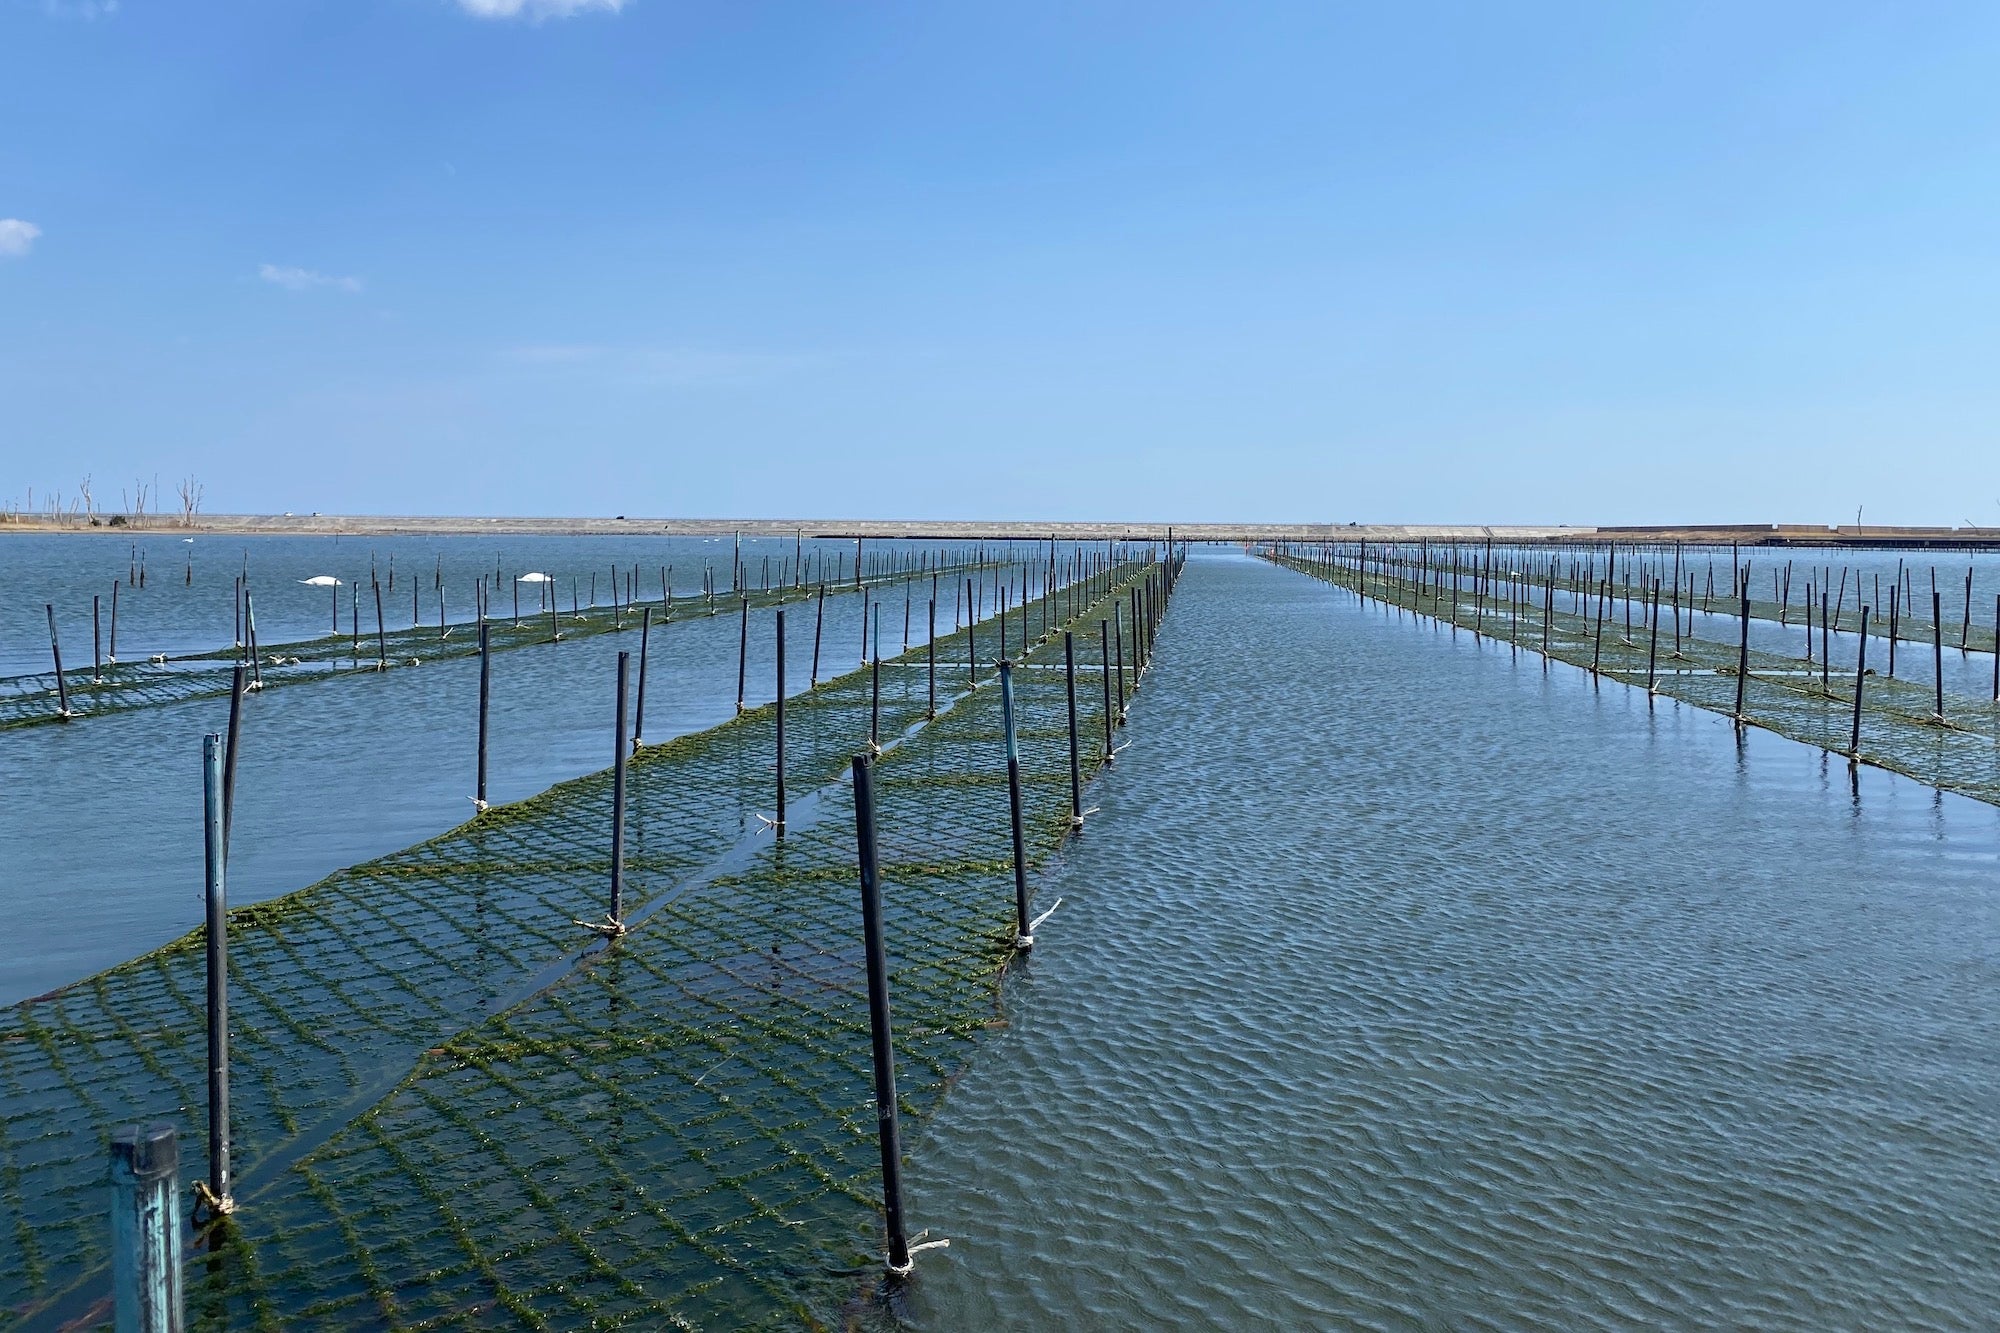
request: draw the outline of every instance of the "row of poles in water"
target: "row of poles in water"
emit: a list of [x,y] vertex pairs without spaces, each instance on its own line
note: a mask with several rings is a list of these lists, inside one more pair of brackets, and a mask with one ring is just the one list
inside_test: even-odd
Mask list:
[[[110,1139],[114,1320],[120,1332],[176,1333],[183,1327],[182,1242],[178,1136],[172,1124],[118,1127]],[[203,736],[208,1179],[194,1184],[196,1222],[212,1222],[236,1210],[229,1140],[229,1053],[226,871],[247,672],[236,666],[227,732]],[[867,747],[853,756],[851,769],[875,1091],[882,1165],[886,1271],[896,1279],[911,1273],[914,1253],[946,1242],[911,1243],[903,1205],[900,1136],[872,765],[883,751],[880,734],[880,647],[872,657],[870,727]],[[1114,727],[1123,725],[1184,558],[1170,544],[1165,562],[1153,558],[1098,628],[1103,664],[1104,766],[1115,760]],[[1015,913],[1014,948],[1025,953],[1047,913],[1031,918],[1014,685],[1005,627],[1011,609],[1003,586],[998,602],[999,656],[996,661],[1009,795]],[[617,654],[609,909],[605,922],[578,924],[610,939],[626,934],[624,850],[628,756],[640,748],[640,723],[628,727],[631,653]],[[1065,595],[1068,622],[1116,589],[1119,562],[1109,550],[1101,558],[1079,555],[1070,579],[1044,584],[1042,643],[1053,633],[1048,617],[1054,596]],[[1081,760],[1073,632],[1063,626],[1071,828],[1083,828]],[[781,837],[785,831],[785,611],[776,610],[775,819],[767,821]],[[477,801],[485,809],[491,645],[481,624]],[[979,689],[976,588],[967,580],[968,690]],[[929,600],[928,720],[937,717],[936,596]],[[738,710],[744,710],[748,599],[739,643]],[[1029,651],[1028,604],[1022,600],[1018,647]],[[639,708],[643,717],[644,641],[651,608],[642,626]],[[1129,688],[1125,646],[1129,618],[1131,656]],[[879,604],[875,605],[872,630],[879,645]]]
[[[1489,598],[1497,617],[1504,607],[1514,627],[1531,606],[1534,587],[1541,589],[1540,648],[1548,659],[1557,588],[1567,581],[1574,613],[1593,620],[1591,674],[1602,675],[1602,645],[1608,609],[1618,601],[1622,589],[1614,583],[1615,549],[1608,554],[1604,576],[1597,577],[1594,559],[1572,562],[1569,578],[1563,579],[1554,557],[1528,562],[1539,567],[1498,569],[1489,543],[1483,557],[1461,564],[1455,547],[1448,565],[1423,547],[1416,558],[1396,547],[1358,542],[1350,556],[1343,545],[1327,544],[1316,548],[1320,562],[1351,568],[1360,597],[1367,599],[1371,571],[1379,583],[1406,586],[1415,600],[1428,596],[1435,611],[1447,595],[1446,574],[1454,620],[1462,594],[1462,573],[1475,603],[1474,632],[1480,631]],[[1749,721],[1746,709],[1751,615],[1751,566],[1732,549],[1733,602],[1738,613],[1739,630],[1733,718],[1739,725]],[[1643,570],[1636,591],[1650,628],[1646,689],[1657,692],[1663,578]],[[1860,746],[1871,605],[1862,601],[1858,611],[1857,649],[1848,758],[1856,758]],[[1934,723],[1946,725],[1941,600],[1933,572],[1931,632],[1934,674]],[[1831,634],[1839,631],[1838,612],[1824,586],[1818,588],[1821,691],[1831,695]],[[1892,586],[1887,676],[1894,677],[1900,593],[1907,587],[1908,572],[1901,565]],[[1677,548],[1671,611],[1674,630],[1673,659],[1682,658],[1679,553]],[[1781,607],[1780,625],[1789,624],[1790,565],[1773,588]],[[1808,584],[1803,617],[1807,663],[1812,662],[1812,590]],[[1634,587],[1628,574],[1623,588],[1626,642],[1630,642]],[[1693,575],[1688,575],[1687,634],[1693,636]],[[2000,650],[1994,653],[1993,697],[2000,701]],[[1972,574],[1967,570],[1967,610],[1960,648],[1966,650]],[[2000,646],[2000,598],[1996,598],[1995,623],[1996,646]],[[1713,587],[1711,570],[1710,592],[1703,595],[1701,610],[1708,613]],[[1496,572],[1505,592],[1495,592]]]
[[[995,567],[983,545],[968,553],[890,551],[885,554],[866,553],[862,539],[856,537],[851,579],[856,591],[873,582],[919,579]],[[779,590],[807,591],[817,581],[822,599],[828,586],[845,587],[850,579],[847,555],[841,552],[830,576],[823,549],[806,556],[800,531],[797,555],[781,562]],[[262,689],[262,663],[246,551],[243,572],[235,576],[233,650],[251,669],[253,689]],[[105,648],[104,599],[95,593],[90,601],[93,650],[91,684],[102,684],[104,667],[117,665],[121,581],[113,580],[109,601],[109,652]],[[511,580],[513,624],[521,623],[520,583],[527,581],[537,586],[534,613],[549,612],[553,637],[560,638],[558,597],[553,576],[535,572]],[[360,657],[360,583],[345,585],[329,574],[300,581],[330,588],[331,636],[339,637],[339,587],[350,586],[350,652]],[[57,718],[73,718],[54,604],[44,603],[56,686]],[[617,623],[640,602],[641,568],[635,564],[629,571],[611,566],[612,606]],[[375,609],[378,670],[388,666],[383,586],[371,554],[369,578]],[[509,580],[497,565],[490,584],[482,574],[474,589],[476,620],[483,627],[490,616],[493,591]],[[449,636],[441,554],[433,579],[439,639]],[[750,591],[738,533],[729,595],[743,595]],[[712,564],[704,567],[701,599],[712,616],[719,591]],[[660,605],[667,616],[673,612],[672,564],[660,566]],[[411,579],[412,629],[421,624],[420,587]],[[572,576],[572,618],[582,610],[577,577]],[[771,592],[770,557],[764,556],[761,592]],[[597,608],[597,573],[589,574],[589,608]],[[387,589],[393,592],[396,578],[393,553],[388,562]],[[135,586],[144,587],[143,562],[135,563]],[[1050,537],[1050,564],[1055,564],[1056,538]],[[162,664],[168,655],[161,653],[151,659]],[[1015,564],[1010,551],[1003,564]]]
[[[1709,558],[1706,583],[1697,596],[1696,574],[1691,566],[1684,566],[1682,546],[1673,545],[1671,579],[1664,550],[1656,562],[1647,560],[1639,547],[1628,547],[1629,556],[1621,565],[1618,544],[1606,545],[1604,578],[1598,577],[1596,551],[1571,558],[1565,575],[1558,555],[1529,554],[1522,570],[1517,549],[1500,577],[1567,588],[1579,599],[1603,583],[1626,601],[1628,623],[1635,590],[1643,601],[1648,589],[1663,584],[1674,613],[1675,634],[1679,634],[1684,606],[1690,635],[1696,609],[1708,614],[1717,597],[1715,560]],[[1376,543],[1373,556],[1408,572],[1420,591],[1441,583],[1448,569],[1456,591],[1462,570],[1477,599],[1490,594],[1498,564],[1491,540],[1463,556],[1457,543],[1440,547],[1418,542],[1414,558],[1403,545]],[[1842,633],[1850,578],[1858,607],[1862,597],[1862,576],[1843,565],[1836,591],[1829,593],[1833,572],[1830,565],[1819,567],[1817,584],[1810,565],[1799,610],[1807,631],[1805,660],[1812,661],[1811,627],[1816,591],[1821,622]],[[1900,558],[1887,598],[1888,675],[1894,677],[1895,647],[1908,623],[1908,609],[1918,605],[1913,569]],[[1787,560],[1782,569],[1772,566],[1772,603],[1778,608],[1777,623],[1788,628],[1793,611],[1794,561]],[[1957,648],[1969,652],[1974,567],[1969,563],[1966,574]],[[1751,591],[1751,566],[1734,543],[1730,549],[1730,583],[1739,595]],[[1940,586],[1935,565],[1930,570],[1933,639],[1941,646],[1943,629]],[[1994,639],[2000,645],[2000,592],[1995,594]],[[1883,606],[1880,574],[1876,574],[1871,607]],[[1354,543],[1366,571],[1369,543]],[[2000,699],[2000,671],[1995,671],[1995,697]],[[1640,567],[1637,587],[1633,582],[1633,563]],[[1337,544],[1317,544],[1319,550],[1334,550]]]

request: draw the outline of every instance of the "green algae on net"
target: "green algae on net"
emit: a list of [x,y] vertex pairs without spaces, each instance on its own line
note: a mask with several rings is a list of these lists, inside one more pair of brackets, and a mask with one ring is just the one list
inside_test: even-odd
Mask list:
[[[1889,599],[1880,595],[1880,575],[1864,588],[1859,570],[1844,565],[1836,572],[1831,564],[1805,565],[1797,582],[1791,576],[1792,560],[1780,570],[1774,564],[1738,558],[1733,547],[1728,567],[1730,580],[1753,569],[1772,578],[1774,592],[1768,601],[1752,594],[1750,618],[1789,627],[1817,623],[1817,608],[1807,601],[1807,593],[1826,594],[1825,612],[1834,633],[1855,631],[1864,597],[1874,611],[1870,634],[1912,644],[1930,644],[1936,639],[1955,650],[1993,653],[2000,628],[2000,602],[1990,609],[1991,621],[1975,623],[1969,565],[1964,583],[1954,578],[1938,584],[1933,566],[1930,582],[1940,592],[1958,598],[1938,621],[1927,617],[1915,580],[1916,569],[1900,564],[1898,570],[1904,591],[1892,626]],[[1420,564],[1427,575],[1461,574],[1466,578],[1515,578],[1535,588],[1549,587],[1566,596],[1595,597],[1599,579],[1596,542],[1556,549],[1455,542],[1418,543],[1416,560],[1409,559],[1409,542],[1371,545],[1368,555],[1407,565]],[[1715,584],[1717,546],[1640,546],[1604,541],[1602,548],[1617,596],[1644,596],[1648,576],[1660,578],[1662,602],[1685,610],[1735,617],[1742,607]],[[1634,562],[1642,573],[1638,587],[1631,583]],[[1706,558],[1701,571],[1692,563],[1698,554]]]
[[[627,881],[631,934],[610,947],[581,947],[571,918],[601,905],[609,777],[588,776],[230,919],[239,1213],[189,1252],[189,1305],[195,1326],[279,1328],[311,1323],[562,1327],[679,1320],[710,1326],[790,1325],[836,1307],[878,1248],[874,1149],[846,761],[868,736],[873,699],[865,668],[787,701],[788,776],[799,791],[785,839],[760,835],[755,817],[770,799],[775,706],[641,753],[630,770]],[[117,1122],[164,1117],[197,1129],[204,1101],[199,934],[0,1016],[0,1204],[16,1222],[0,1236],[0,1302],[22,1314],[66,1318],[104,1264],[101,1134]],[[963,779],[1000,766],[998,699],[956,674],[930,721],[922,647],[884,663],[881,829],[905,1110],[923,1114],[995,1019],[994,988],[1013,941],[1006,789]],[[1059,669],[1017,675],[1023,742],[1029,857],[1042,863],[1069,832],[1064,679]],[[1073,624],[1115,615],[1143,565],[1099,576]],[[1082,737],[1100,757],[1100,690],[1078,690]],[[964,661],[965,630],[938,640],[939,661]],[[1079,634],[1079,671],[1098,673],[1095,633]],[[1060,633],[1027,660],[1061,663]]]
[[[1548,657],[1645,689],[1650,675],[1656,693],[1724,715],[1736,714],[1738,660],[1747,660],[1741,720],[1796,740],[1847,756],[1852,738],[1854,676],[1851,670],[1826,672],[1824,687],[1817,663],[1808,671],[1803,660],[1681,634],[1678,659],[1672,656],[1671,630],[1663,630],[1656,649],[1650,627],[1628,641],[1620,624],[1554,608],[1553,599],[1454,590],[1436,577],[1413,577],[1400,567],[1377,566],[1372,550],[1364,586],[1368,598],[1538,652],[1546,645]],[[1863,687],[1860,761],[1991,803],[2000,805],[2000,704],[1946,693],[1945,721],[1936,714],[1934,685],[1878,676],[1871,668]],[[1261,551],[1265,559],[1356,592],[1364,583],[1348,552],[1314,549]],[[1523,580],[1523,585],[1545,590],[1547,580]]]

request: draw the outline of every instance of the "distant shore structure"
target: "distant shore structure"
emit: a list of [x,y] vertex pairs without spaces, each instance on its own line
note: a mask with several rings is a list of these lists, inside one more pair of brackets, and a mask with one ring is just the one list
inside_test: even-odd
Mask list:
[[[1193,542],[1344,541],[1493,543],[1497,545],[1703,545],[2000,549],[2000,527],[1932,527],[1885,525],[1737,524],[1632,525],[1625,526],[1215,522],[1187,523],[1106,520],[1061,522],[907,519],[834,519],[586,517],[485,517],[434,515],[203,515],[190,524],[151,514],[116,525],[115,532],[172,531],[231,535],[450,536],[474,535],[731,537],[819,539],[1145,541],[1183,540]],[[0,523],[0,533],[106,531],[27,514]]]

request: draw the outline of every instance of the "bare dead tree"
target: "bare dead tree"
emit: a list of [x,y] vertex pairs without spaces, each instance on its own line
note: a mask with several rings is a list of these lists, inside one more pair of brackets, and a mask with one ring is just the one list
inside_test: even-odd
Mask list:
[[96,512],[92,487],[92,478],[91,474],[86,474],[80,482],[78,487],[81,497],[84,516],[88,521],[94,522],[96,518]]
[[191,473],[185,479],[178,483],[176,488],[181,504],[181,527],[193,528],[203,499],[204,488]]

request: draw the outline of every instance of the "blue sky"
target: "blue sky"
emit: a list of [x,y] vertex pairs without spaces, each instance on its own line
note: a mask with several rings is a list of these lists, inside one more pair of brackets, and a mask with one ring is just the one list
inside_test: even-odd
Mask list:
[[201,477],[210,510],[1440,521],[1806,520],[2000,523],[2000,8],[1987,4],[781,4],[550,0],[0,0],[0,499],[93,481],[101,504],[139,477]]

